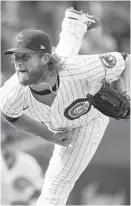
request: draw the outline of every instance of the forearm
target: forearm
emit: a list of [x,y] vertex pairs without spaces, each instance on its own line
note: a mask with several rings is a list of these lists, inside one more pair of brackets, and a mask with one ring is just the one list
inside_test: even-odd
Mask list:
[[58,55],[66,57],[69,57],[77,55],[79,51],[82,44],[83,37],[86,31],[87,31],[87,27],[83,22],[83,24],[77,20],[65,18],[64,19],[62,23],[62,30],[60,34],[60,38],[57,46],[55,51]]
[[126,54],[122,54],[123,57],[125,62],[125,68],[121,75],[117,81],[115,83],[116,88],[120,90],[119,91],[123,92],[127,92],[127,93],[130,97],[130,55]]
[[48,141],[52,141],[52,138],[53,132],[49,130],[45,125],[40,122],[36,121],[37,120],[32,119],[26,115],[24,113],[22,116],[15,121],[13,122],[8,120],[9,124],[11,124],[11,126],[12,126],[16,129],[32,135],[34,136],[38,136],[43,138],[44,139]]
[[119,79],[115,82],[115,87],[121,92],[125,92],[126,90],[125,84],[123,79],[120,75]]
[[125,59],[125,69],[122,74],[121,77],[123,81],[125,86],[125,90],[130,97],[130,55],[128,55]]

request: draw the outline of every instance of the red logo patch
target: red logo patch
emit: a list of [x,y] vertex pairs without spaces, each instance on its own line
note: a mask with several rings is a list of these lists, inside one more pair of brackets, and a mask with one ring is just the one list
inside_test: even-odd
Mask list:
[[76,119],[85,114],[88,113],[91,107],[91,106],[87,99],[78,99],[74,101],[70,106],[66,108],[64,112],[64,116],[69,119],[72,120]]
[[114,67],[117,63],[117,61],[115,57],[113,55],[109,54],[102,54],[104,55],[100,55],[100,58],[102,62],[105,67],[110,69]]

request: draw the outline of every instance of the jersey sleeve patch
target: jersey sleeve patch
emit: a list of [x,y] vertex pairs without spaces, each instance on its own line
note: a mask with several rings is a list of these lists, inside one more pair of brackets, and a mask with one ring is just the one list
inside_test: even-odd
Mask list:
[[103,66],[105,70],[105,74],[106,80],[110,83],[118,80],[121,74],[125,68],[125,62],[121,54],[122,53],[116,52],[110,52],[112,53],[107,53],[99,55],[99,57]]
[[100,58],[104,67],[108,68],[106,69],[111,69],[116,66],[117,62],[117,60],[115,56],[111,54],[102,54],[104,55],[100,55]]

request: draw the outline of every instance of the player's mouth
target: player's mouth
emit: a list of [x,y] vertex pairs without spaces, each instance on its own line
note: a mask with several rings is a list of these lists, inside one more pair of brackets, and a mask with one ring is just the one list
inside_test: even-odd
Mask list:
[[28,71],[24,68],[17,67],[16,70],[18,73],[26,73]]
[[21,69],[23,70],[18,70],[19,73],[26,73],[28,71]]

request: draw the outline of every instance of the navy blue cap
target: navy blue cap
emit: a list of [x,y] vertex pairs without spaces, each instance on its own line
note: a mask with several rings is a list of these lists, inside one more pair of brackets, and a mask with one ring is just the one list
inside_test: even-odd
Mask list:
[[8,50],[4,51],[4,55],[9,55],[15,53],[19,53],[24,54],[40,52],[41,51],[51,53],[52,51],[51,41],[48,35],[44,32],[40,30],[32,29],[28,29],[20,32],[17,36],[15,40],[15,43],[14,48],[12,48]]

